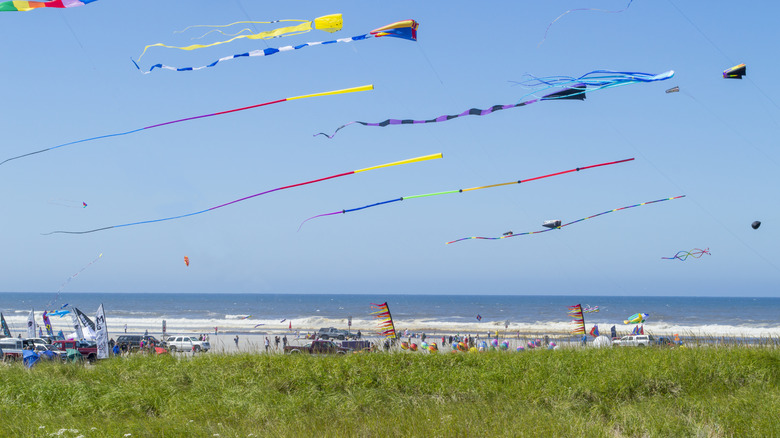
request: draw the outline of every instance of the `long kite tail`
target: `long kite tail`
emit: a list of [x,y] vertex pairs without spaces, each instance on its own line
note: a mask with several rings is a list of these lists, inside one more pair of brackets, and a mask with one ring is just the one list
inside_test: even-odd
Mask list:
[[[520,100],[533,96],[533,98],[515,104],[503,105],[495,105],[487,109],[473,108],[454,115],[443,115],[435,118],[419,120],[413,119],[389,119],[379,122],[352,121],[337,128],[331,135],[321,132],[313,135],[315,136],[322,135],[331,139],[342,129],[353,124],[359,124],[364,126],[383,127],[396,125],[438,123],[466,116],[484,116],[499,111],[524,106],[541,101],[554,100],[585,100],[586,93],[599,90],[638,83],[646,83],[666,80],[674,76],[674,71],[669,71],[659,74],[653,74],[638,72],[630,72],[603,70],[595,70],[578,77],[562,76],[540,77],[531,76],[532,79],[520,82],[517,84],[530,88],[537,88],[536,90],[521,97]],[[560,90],[538,97],[542,93],[554,88]]]
[[340,213],[344,214],[377,206],[410,199],[428,197],[440,195],[468,192],[477,190],[524,183],[528,182],[579,171],[616,164],[633,161],[634,158],[596,164],[558,172],[522,180],[513,181],[477,187],[462,189],[458,189],[432,193],[405,196],[389,200],[375,203],[355,208],[342,210],[313,216],[305,220],[299,225],[299,231],[303,224],[310,220],[320,217],[334,215]]
[[82,6],[96,1],[98,0],[64,0],[42,1],[26,1],[15,0],[11,1],[6,1],[0,2],[0,12],[7,11],[28,11],[39,8],[68,8]]
[[317,97],[349,93],[373,90],[373,85],[362,86],[344,89],[290,97],[234,109],[175,120],[148,126],[128,131],[103,135],[69,142],[36,151],[9,158],[0,162],[0,165],[10,161],[26,157],[59,148],[100,139],[126,135],[146,130],[187,121],[205,118],[237,112],[289,101],[313,97]]
[[623,207],[603,212],[569,222],[560,226],[531,232],[515,233],[510,233],[497,237],[483,237],[479,236],[462,238],[447,242],[445,244],[450,244],[468,240],[497,240],[526,235],[537,234],[546,232],[572,225],[583,221],[610,213],[660,202],[683,198],[687,195],[674,196],[676,197],[665,198],[633,205]]
[[679,251],[672,257],[662,257],[660,258],[670,260],[677,259],[681,261],[685,261],[688,257],[701,258],[705,254],[711,255],[709,248],[703,249],[695,248],[689,251]]
[[175,216],[110,226],[83,231],[54,231],[47,233],[43,233],[43,235],[60,234],[86,234],[116,228],[173,220],[198,215],[270,193],[283,190],[328,180],[354,174],[382,168],[425,161],[435,159],[444,158],[442,153],[433,154],[379,165],[347,172],[337,174],[321,178],[276,188],[244,197],[215,206],[207,209]]

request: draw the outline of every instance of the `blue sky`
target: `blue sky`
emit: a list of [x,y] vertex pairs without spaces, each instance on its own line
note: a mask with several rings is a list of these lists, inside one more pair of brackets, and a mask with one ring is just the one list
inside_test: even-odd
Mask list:
[[[490,2],[369,2],[133,1],[102,0],[81,8],[2,13],[0,31],[4,49],[0,160],[71,141],[303,94],[374,84],[375,91],[296,101],[62,148],[0,165],[0,266],[0,291],[53,291],[102,252],[104,257],[72,280],[64,291],[98,292],[369,293],[777,296],[780,268],[778,220],[780,94],[774,85],[780,62],[776,54],[778,5],[766,4],[759,10],[731,2],[635,0],[623,13],[573,12],[557,20],[540,46],[549,22],[572,8],[623,9],[623,1]],[[332,35],[321,31],[269,41],[242,41],[192,52],[152,48],[141,64],[202,65],[226,55],[256,49],[360,35],[385,24],[409,18],[419,21],[418,43],[389,38],[311,48],[264,58],[237,59],[203,71],[139,73],[131,63],[148,43],[188,44],[200,32],[173,34],[188,26],[249,20],[304,19],[342,12],[344,29]],[[593,92],[585,101],[544,102],[491,115],[422,126],[348,127],[332,140],[311,136],[354,120],[376,122],[389,118],[425,118],[518,101],[528,91],[514,84],[528,74],[578,76],[597,69],[654,73],[675,70],[674,79]],[[191,218],[80,235],[40,235],[53,230],[83,230],[197,211],[264,190],[380,164],[439,152],[445,159],[373,171],[275,193]],[[416,194],[495,184],[633,156],[634,162],[519,185],[401,202],[359,212],[316,219],[297,231],[300,222],[310,216]],[[610,209],[683,194],[686,198],[605,215],[558,231],[497,241],[444,242],[462,237],[538,230],[546,219],[574,220]],[[709,248],[713,255],[681,262],[661,259],[692,248]],[[749,66],[746,80],[724,80],[721,71],[741,62]],[[87,202],[86,209],[63,206],[61,200]],[[668,95],[663,90],[678,85],[683,92]],[[755,219],[764,223],[757,231],[749,226]]]

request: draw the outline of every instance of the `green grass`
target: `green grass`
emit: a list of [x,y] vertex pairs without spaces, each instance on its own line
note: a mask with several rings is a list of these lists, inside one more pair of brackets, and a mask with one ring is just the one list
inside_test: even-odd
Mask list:
[[224,355],[206,354],[191,358],[137,356],[105,360],[92,367],[43,363],[29,370],[18,364],[0,367],[0,435],[45,437],[62,429],[61,437],[181,436],[387,436],[448,436],[727,437],[772,436],[780,433],[780,350],[773,348],[701,347],[669,349],[647,348],[578,349],[429,355],[425,353],[363,354],[340,357],[310,357],[254,354]]

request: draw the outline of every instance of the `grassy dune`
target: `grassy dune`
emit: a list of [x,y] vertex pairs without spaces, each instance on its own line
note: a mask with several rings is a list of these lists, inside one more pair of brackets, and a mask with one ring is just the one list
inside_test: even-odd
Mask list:
[[102,361],[93,367],[44,363],[29,370],[18,364],[0,367],[0,430],[3,436],[91,436],[222,436],[576,436],[599,437],[641,436],[764,437],[780,434],[780,350],[770,347],[565,349],[552,351],[426,354],[422,353],[364,354],[341,357],[304,357],[254,354],[224,355],[205,354],[192,358],[133,356]]

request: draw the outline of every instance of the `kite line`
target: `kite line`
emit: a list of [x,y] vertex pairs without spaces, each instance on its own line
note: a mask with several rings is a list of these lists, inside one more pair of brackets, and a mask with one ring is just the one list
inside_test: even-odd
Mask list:
[[1,162],[0,165],[10,161],[37,154],[67,146],[99,139],[121,136],[159,127],[170,125],[177,123],[232,113],[284,102],[307,98],[350,93],[373,90],[373,85],[362,86],[344,89],[285,98],[253,105],[214,113],[195,116],[166,122],[152,125],[124,132],[108,134],[69,142],[32,152],[9,158]]
[[269,190],[244,197],[203,210],[175,216],[136,222],[110,226],[83,231],[54,231],[47,233],[43,233],[43,235],[60,234],[84,234],[116,228],[159,222],[184,218],[205,213],[250,199],[270,193],[336,178],[382,168],[436,159],[443,158],[443,153],[439,153],[383,164],[347,172],[308,181],[285,186]]
[[628,209],[670,200],[683,198],[687,195],[673,197],[660,199],[610,210],[583,218],[557,226],[538,231],[519,233],[508,233],[499,237],[467,237],[447,242],[445,244],[450,244],[466,240],[476,239],[477,240],[498,240],[512,237],[542,233],[558,229],[584,221],[593,218],[610,213]]
[[633,1],[634,0],[629,0],[629,1],[625,8],[620,10],[609,10],[590,8],[583,8],[571,9],[566,11],[560,15],[554,20],[547,25],[543,39],[538,43],[537,47],[541,46],[545,41],[550,28],[553,24],[559,20],[564,16],[572,12],[583,11],[589,11],[611,13],[620,13],[625,11],[629,8]]
[[12,1],[8,1],[0,2],[0,12],[7,11],[28,11],[39,8],[68,8],[82,6],[96,1],[98,0],[58,0],[42,2],[44,1],[24,1],[14,0]]
[[222,62],[238,58],[249,57],[258,57],[269,56],[281,52],[298,50],[306,47],[313,46],[352,42],[387,36],[405,39],[413,41],[417,41],[417,29],[419,24],[415,21],[410,19],[390,24],[373,30],[367,34],[327,41],[309,42],[298,45],[273,48],[260,49],[224,57],[206,65],[195,67],[175,67],[159,63],[151,66],[148,71],[143,71],[136,61],[131,59],[136,68],[145,74],[151,73],[156,68],[174,71],[194,71],[216,66],[218,64]]
[[453,190],[424,194],[406,196],[351,209],[346,209],[329,213],[320,214],[309,218],[303,221],[300,225],[298,231],[308,221],[316,218],[338,214],[344,214],[394,202],[402,201],[408,199],[421,198],[447,194],[460,193],[484,189],[523,183],[579,171],[594,168],[622,163],[635,160],[633,158],[623,160],[608,162],[576,168],[527,179],[495,184],[484,186]]
[[672,257],[662,257],[662,259],[672,260],[677,259],[681,261],[685,261],[688,257],[701,258],[705,254],[711,255],[709,248],[703,249],[695,248],[690,251],[679,251]]
[[[359,124],[364,126],[383,127],[391,125],[421,124],[442,122],[470,115],[482,116],[491,114],[497,111],[520,107],[541,101],[566,99],[571,100],[585,100],[586,93],[603,89],[639,83],[646,83],[666,80],[674,76],[674,71],[669,71],[656,75],[638,72],[621,72],[605,70],[595,70],[578,77],[561,76],[539,77],[528,75],[531,79],[519,82],[516,84],[529,88],[536,88],[536,90],[521,97],[519,103],[506,105],[495,105],[487,109],[481,109],[473,108],[454,115],[444,115],[431,119],[424,120],[406,119],[389,119],[379,122],[351,121],[337,128],[331,135],[321,132],[313,135],[315,136],[322,135],[331,139],[342,129],[353,124]],[[554,88],[561,88],[563,89],[540,97],[537,94]],[[522,101],[522,100],[533,95],[533,99]]]

